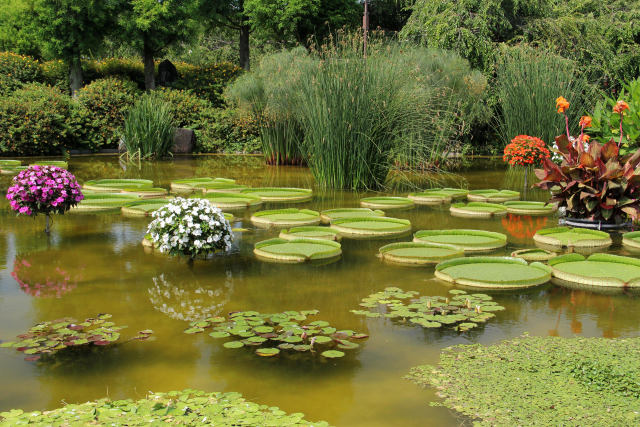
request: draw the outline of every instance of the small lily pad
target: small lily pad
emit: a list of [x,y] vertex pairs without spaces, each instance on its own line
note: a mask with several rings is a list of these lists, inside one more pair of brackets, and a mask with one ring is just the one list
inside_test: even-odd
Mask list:
[[339,358],[344,357],[345,353],[341,351],[335,350],[328,350],[321,353],[321,356],[332,359],[333,358]]
[[280,353],[280,349],[276,348],[261,348],[256,350],[256,354],[263,357],[272,357],[277,355]]
[[224,342],[223,347],[230,349],[234,349],[243,347],[244,345],[242,341],[231,341],[226,343],[225,344]]
[[209,336],[213,338],[225,338],[230,336],[231,335],[227,332],[221,331],[215,331],[217,332],[213,332],[209,333]]

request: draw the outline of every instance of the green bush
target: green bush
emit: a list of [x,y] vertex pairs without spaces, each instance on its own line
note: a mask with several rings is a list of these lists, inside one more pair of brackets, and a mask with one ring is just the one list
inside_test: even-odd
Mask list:
[[87,135],[83,138],[87,144],[86,148],[93,150],[104,148],[117,148],[119,137],[118,133],[122,128],[127,111],[134,104],[139,91],[135,83],[126,80],[111,77],[95,80],[78,91],[77,100],[81,107],[86,109],[86,118],[82,118],[83,112],[78,113],[77,119],[81,120],[84,124]]
[[258,126],[254,118],[236,109],[221,109],[211,108],[204,111],[202,117],[207,123],[196,130],[197,140],[197,145],[196,150],[200,152],[250,153],[260,152],[261,145]]
[[223,93],[226,86],[242,73],[242,68],[228,62],[221,62],[223,63],[208,64],[201,66],[197,66],[185,63],[175,63],[180,78],[173,84],[173,88],[193,91],[198,97],[205,99],[212,103],[214,107],[221,107],[224,103]]
[[10,52],[0,52],[0,94],[6,94],[22,86],[23,83],[35,82],[39,82],[43,81],[43,75],[38,62],[34,59],[28,56],[20,55]]
[[55,86],[65,93],[69,92],[70,85],[69,78],[69,67],[63,60],[52,60],[50,61],[41,62],[40,67],[43,74],[43,79],[45,83],[51,86]]
[[83,62],[83,70],[85,82],[90,82],[99,79],[109,77],[115,77],[130,80],[136,83],[140,89],[144,89],[144,68],[141,60],[136,60],[124,58],[107,58],[100,60],[91,60]]
[[57,89],[40,83],[29,83],[7,96],[0,99],[0,152],[21,155],[40,155],[59,154],[63,149],[74,145],[73,127],[68,123],[72,108],[72,99]]
[[169,155],[173,142],[175,130],[174,118],[169,104],[151,92],[142,96],[129,111],[125,119],[122,137],[130,158],[138,157],[142,159],[157,158]]
[[174,117],[176,127],[190,128],[195,130],[207,125],[206,118],[202,116],[206,110],[211,108],[211,103],[196,96],[191,91],[160,87],[155,92],[156,97],[163,100],[170,105],[172,113]]

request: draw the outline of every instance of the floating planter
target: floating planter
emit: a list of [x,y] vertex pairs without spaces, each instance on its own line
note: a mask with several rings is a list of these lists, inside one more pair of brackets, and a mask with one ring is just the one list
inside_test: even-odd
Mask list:
[[613,243],[608,233],[602,231],[577,228],[561,227],[551,228],[538,230],[533,238],[536,243],[547,247],[556,249],[569,248],[602,249],[607,248]]
[[334,220],[330,227],[339,232],[342,236],[356,238],[365,238],[388,237],[401,235],[411,231],[411,225],[410,221],[403,219],[383,217],[364,217],[360,218],[346,218]]
[[153,188],[153,181],[144,179],[100,179],[98,180],[92,180],[85,182],[82,189],[104,192],[120,192],[124,189],[143,188]]
[[637,251],[640,250],[640,231],[633,232],[628,232],[623,234],[622,244],[625,248]]
[[451,205],[450,212],[452,216],[468,218],[474,218],[483,219],[504,216],[507,214],[507,209],[501,204],[481,202],[470,202],[468,203],[458,203]]
[[37,165],[42,166],[53,166],[58,167],[64,169],[68,169],[68,163],[65,161],[57,161],[54,160],[50,161],[38,161],[30,164],[29,166],[33,166]]
[[228,317],[212,317],[204,320],[191,322],[189,328],[183,331],[187,334],[201,333],[210,330],[209,336],[215,339],[228,339],[222,346],[228,349],[234,349],[246,347],[255,349],[257,355],[263,357],[272,357],[298,353],[306,353],[327,358],[337,358],[345,355],[344,351],[354,350],[360,347],[356,341],[369,337],[351,330],[338,330],[325,321],[319,320],[308,322],[308,317],[318,314],[318,310],[304,310],[270,314],[263,314],[253,311],[248,311],[231,313]]
[[338,258],[342,253],[340,244],[336,242],[324,239],[302,238],[293,239],[289,240],[280,238],[276,238],[256,243],[255,245],[254,252],[259,258],[271,261],[286,263],[301,263],[310,261],[323,260]]
[[550,204],[542,202],[530,201],[508,201],[503,203],[506,208],[508,213],[519,215],[527,215],[536,216],[549,215],[557,210],[557,204]]
[[467,199],[472,202],[485,202],[502,203],[502,202],[519,200],[520,196],[520,193],[516,191],[508,190],[482,189],[484,190],[476,190],[470,191],[467,195]]
[[347,218],[377,217],[381,217],[386,214],[381,210],[374,210],[367,208],[339,208],[335,209],[326,210],[321,212],[321,219],[322,223],[326,224],[330,224],[332,220]]
[[359,306],[367,309],[351,310],[354,314],[366,316],[370,318],[383,317],[428,328],[436,328],[449,327],[462,332],[477,327],[479,323],[484,323],[495,316],[494,312],[504,310],[504,308],[493,301],[490,296],[483,294],[469,294],[461,290],[452,290],[448,292],[453,296],[448,297],[436,296],[421,296],[415,291],[405,291],[396,287],[387,287],[384,291],[373,294],[363,299]]
[[[67,318],[39,323],[34,326],[25,334],[19,335],[17,342],[3,342],[0,347],[9,348],[15,348],[28,356],[24,360],[34,361],[44,357],[49,357],[61,350],[72,347],[85,346],[104,346],[114,343],[120,339],[120,331],[127,326],[118,326],[107,320],[113,317],[109,314],[100,314],[94,318],[88,318],[81,323],[71,318]],[[138,335],[128,340],[146,340],[154,332],[150,330],[139,331]]]
[[252,188],[243,190],[242,193],[260,197],[265,202],[303,202],[311,200],[313,196],[312,190],[300,188],[278,188],[263,187],[259,188]]
[[557,256],[557,254],[553,252],[542,249],[536,248],[530,249],[524,249],[515,251],[511,253],[511,257],[521,258],[528,262],[537,261],[542,262],[547,261]]
[[172,181],[170,185],[171,191],[176,193],[183,194],[187,194],[192,193],[197,191],[201,191],[201,186],[207,184],[215,183],[230,184],[235,184],[235,180],[223,178],[217,178],[204,177],[200,178],[196,178],[184,179]]
[[314,226],[302,226],[300,227],[296,227],[286,230],[281,231],[279,237],[282,239],[290,240],[302,238],[310,238],[337,241],[341,240],[341,237],[338,232],[328,227]]
[[96,193],[92,194],[83,193],[85,198],[75,207],[70,210],[70,212],[98,212],[119,211],[123,207],[141,200],[135,195],[119,193]]
[[379,249],[379,255],[383,260],[394,263],[413,265],[427,265],[436,264],[441,261],[446,259],[462,257],[464,253],[463,249],[453,246],[439,245],[431,243],[417,242],[402,242],[400,243],[394,243],[384,246]]
[[165,206],[170,201],[167,199],[146,199],[134,202],[122,207],[121,211],[124,216],[149,216],[155,211]]
[[221,209],[222,210],[229,210],[236,211],[259,207],[262,203],[262,199],[252,195],[234,192],[210,192],[198,197],[207,199],[212,205]]
[[435,276],[440,279],[458,285],[477,288],[504,289],[518,289],[540,285],[549,281],[551,277],[551,268],[538,262],[529,264],[521,258],[501,257],[469,257],[453,259],[441,262],[436,267]]
[[261,227],[287,227],[307,225],[316,225],[320,223],[320,216],[318,212],[306,209],[302,209],[288,208],[290,209],[267,210],[254,213],[250,221],[255,225]]
[[507,236],[501,233],[480,230],[458,229],[452,229],[450,230],[425,230],[419,231],[414,234],[414,242],[425,242],[429,243],[451,245],[459,247],[466,252],[485,252],[498,249],[507,245]]
[[414,207],[414,203],[411,199],[404,197],[395,197],[388,196],[384,197],[370,197],[361,199],[360,203],[362,207],[374,209],[384,209],[385,211],[389,210],[398,209],[410,209]]
[[629,257],[607,254],[597,253],[591,255],[587,258],[579,254],[570,254],[559,256],[550,260],[549,264],[553,270],[553,277],[573,284],[597,287],[634,288],[640,287],[640,260]]

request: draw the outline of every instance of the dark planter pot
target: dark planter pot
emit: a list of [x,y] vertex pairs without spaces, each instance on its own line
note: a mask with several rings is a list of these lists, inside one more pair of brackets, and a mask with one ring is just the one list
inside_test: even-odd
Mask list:
[[628,228],[631,228],[632,224],[633,223],[629,222],[618,224],[601,221],[585,219],[569,218],[565,218],[561,220],[566,226],[606,231],[616,231]]

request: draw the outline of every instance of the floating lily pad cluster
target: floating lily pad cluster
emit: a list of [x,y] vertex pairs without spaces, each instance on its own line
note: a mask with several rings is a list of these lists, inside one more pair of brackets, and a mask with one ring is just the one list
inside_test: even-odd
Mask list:
[[211,317],[204,320],[191,322],[190,327],[183,331],[187,334],[203,333],[210,330],[209,336],[216,339],[227,339],[223,346],[230,349],[246,347],[254,348],[257,355],[264,357],[273,357],[285,352],[294,352],[318,354],[325,358],[339,358],[345,355],[344,350],[353,350],[359,348],[357,341],[369,336],[350,330],[338,330],[325,321],[319,320],[308,322],[308,317],[318,314],[318,310],[304,310],[302,311],[288,311],[272,314],[264,314],[254,311],[248,311],[231,313],[228,317]]
[[[112,316],[108,314],[100,314],[94,318],[87,318],[82,323],[70,318],[66,318],[50,321],[41,322],[30,328],[28,332],[17,336],[18,342],[3,342],[0,347],[14,348],[28,356],[24,360],[34,361],[46,356],[50,356],[67,348],[92,345],[99,346],[106,346],[114,343],[120,339],[120,331],[127,326],[118,326],[109,320]],[[153,334],[153,330],[144,330],[128,340],[146,340]]]
[[450,290],[451,297],[435,296],[421,296],[415,291],[405,291],[396,287],[388,287],[383,291],[375,293],[363,299],[359,306],[367,309],[350,310],[352,313],[372,318],[381,317],[389,318],[404,322],[409,322],[427,328],[439,328],[447,326],[461,332],[477,327],[479,323],[484,323],[495,316],[494,312],[505,310],[493,300],[488,294],[469,294],[461,290]]

